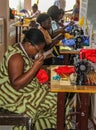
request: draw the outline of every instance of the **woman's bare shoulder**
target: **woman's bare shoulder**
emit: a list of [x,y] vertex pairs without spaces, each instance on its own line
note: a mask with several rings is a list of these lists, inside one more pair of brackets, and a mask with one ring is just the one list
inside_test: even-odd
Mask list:
[[22,55],[19,53],[15,54],[14,54],[10,57],[9,62],[10,62],[19,63],[17,62],[21,63],[19,62],[24,62]]

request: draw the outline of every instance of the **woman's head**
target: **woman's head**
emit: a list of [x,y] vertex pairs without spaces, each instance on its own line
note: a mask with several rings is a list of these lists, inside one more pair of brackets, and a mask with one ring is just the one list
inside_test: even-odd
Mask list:
[[37,18],[37,20],[36,20],[42,27],[46,29],[50,29],[51,27],[51,20],[50,16],[46,13],[41,13]]
[[36,55],[38,52],[43,51],[44,48],[46,43],[43,33],[38,29],[34,28],[31,28],[31,29],[24,31],[25,36],[24,37],[24,38],[22,42],[22,44],[26,44],[29,55]]
[[57,6],[54,5],[50,7],[49,8],[47,12],[48,14],[52,19],[53,20],[58,20],[59,14],[60,14],[59,9]]
[[33,13],[35,13],[38,9],[38,5],[36,4],[35,3],[32,7]]

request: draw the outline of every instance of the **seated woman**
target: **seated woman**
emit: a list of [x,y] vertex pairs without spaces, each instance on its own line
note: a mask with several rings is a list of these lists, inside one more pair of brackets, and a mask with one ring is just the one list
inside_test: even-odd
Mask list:
[[[11,46],[9,46],[7,51],[4,56],[1,64],[0,65],[0,107],[1,107],[15,113],[20,113],[26,116],[26,115],[32,118],[32,124],[36,127],[31,129],[37,130],[41,130],[49,128],[56,128],[56,123],[57,103],[57,93],[50,92],[49,89],[48,84],[44,82],[42,83],[38,80],[37,76],[38,72],[42,66],[43,65],[44,57],[42,53],[45,46],[45,39],[42,33],[39,29],[34,28],[35,29],[31,28],[33,29],[30,29],[25,32],[25,36],[22,42],[22,43],[15,44]],[[23,130],[23,128],[19,127],[21,128],[16,128],[16,130]],[[38,52],[39,56],[35,59],[33,58],[35,57]]]
[[51,27],[51,20],[49,15],[45,13],[42,13],[37,17],[36,22],[40,24],[40,26],[38,27],[42,32],[44,35],[47,45],[51,44],[52,43],[52,39],[48,31]]
[[59,8],[56,6],[54,5],[50,7],[49,8],[47,11],[48,15],[51,17],[52,21],[52,28],[54,32],[55,30],[60,28],[60,24],[59,26],[58,21],[61,19],[59,18],[60,16]]
[[76,2],[73,8],[72,18],[71,19],[75,21],[78,21],[79,19],[79,12],[80,4],[80,0],[76,0]]
[[[52,29],[54,33],[54,37],[55,36],[57,35],[59,30],[63,30],[63,32],[65,32],[65,28],[67,27],[63,26],[65,25],[60,22],[60,21],[62,17],[61,12],[61,8],[60,10],[57,6],[53,5],[52,7],[51,5],[47,11],[48,15],[50,16],[52,20],[51,25],[52,23]],[[60,55],[59,51],[59,47],[57,45],[54,50],[54,54],[58,56],[59,55]],[[63,39],[63,38],[62,37],[62,39]]]
[[57,31],[57,29],[61,29],[60,28],[64,30],[69,24],[73,24],[75,22],[71,22],[67,25],[65,27],[63,22],[63,24],[60,24],[60,21],[64,15],[65,11],[64,13],[63,10],[58,8],[58,7],[54,5],[50,7],[49,8],[47,11],[48,15],[51,17],[52,21],[52,27],[53,31]]
[[32,6],[31,17],[32,18],[37,18],[37,17],[40,13],[39,9],[38,11],[38,6],[39,5],[35,4]]
[[[51,50],[52,53],[53,51],[52,47],[56,44],[62,39],[63,39],[64,35],[63,32],[64,34],[64,30],[59,29],[61,30],[57,30],[57,32],[55,32],[55,36],[53,31],[52,31],[51,35],[49,31],[51,28],[51,20],[50,16],[46,13],[43,13],[41,14],[37,17],[37,21],[40,25],[39,28],[43,33],[46,40],[47,46],[46,44],[45,50],[49,50],[50,48],[49,54]],[[57,63],[55,62],[54,64],[59,64],[63,64],[63,60],[60,60],[60,63],[59,62]],[[53,64],[52,62],[53,61],[50,61],[51,60],[53,59],[51,59],[50,58],[49,63],[49,64]],[[47,59],[46,64],[48,60],[48,59]],[[56,36],[55,38],[53,37]],[[58,59],[57,57],[56,59]]]
[[[70,25],[74,24],[74,23],[72,20],[69,24],[68,23],[65,27],[63,22],[63,25],[59,22],[61,18],[62,14],[61,16],[61,9],[60,9],[56,6],[54,5],[50,7],[49,8],[47,11],[47,12],[51,18],[52,20],[52,29],[55,33],[56,35],[57,30],[58,30],[62,29],[60,30],[64,29],[62,30],[66,32],[65,30],[67,26],[68,27]],[[58,52],[59,54],[59,48],[57,45],[56,47],[55,51],[56,49],[55,53],[57,53]],[[65,54],[65,56],[66,56],[66,55]],[[68,57],[69,57],[69,56],[68,55]],[[65,57],[65,59],[66,59],[66,58]],[[68,58],[67,57],[67,59],[68,59]]]

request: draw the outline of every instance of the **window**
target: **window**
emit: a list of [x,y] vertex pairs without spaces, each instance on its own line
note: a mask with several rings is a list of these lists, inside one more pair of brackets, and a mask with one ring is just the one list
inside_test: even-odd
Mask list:
[[[53,5],[54,1],[55,0],[46,0],[46,4],[45,5],[45,0],[39,0],[39,2],[38,6],[40,11],[42,12],[46,12],[51,5]],[[66,5],[65,10],[68,10],[73,9],[74,3],[75,5],[76,0],[66,0]],[[32,0],[32,5],[38,1],[36,0]]]
[[72,9],[73,9],[74,3],[75,5],[76,0],[66,0],[66,4],[65,11]]
[[[41,12],[46,12],[51,5],[53,5],[54,0],[46,0],[46,2],[45,4],[45,0],[39,0],[39,2],[38,7]],[[36,0],[32,0],[32,5],[38,1]]]

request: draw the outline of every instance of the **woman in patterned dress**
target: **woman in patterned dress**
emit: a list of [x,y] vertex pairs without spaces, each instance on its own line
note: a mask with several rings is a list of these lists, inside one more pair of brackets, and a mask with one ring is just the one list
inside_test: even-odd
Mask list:
[[79,20],[79,16],[80,4],[80,0],[76,0],[76,2],[74,6],[73,5],[73,9],[72,18],[71,19],[75,21],[78,21]]
[[[25,36],[22,42],[8,47],[8,49],[3,58],[2,62],[0,66],[0,107],[1,107],[15,113],[21,113],[28,116],[32,118],[32,122],[35,126],[34,130],[40,130],[48,128],[56,128],[56,122],[57,102],[57,93],[53,93],[49,92],[49,88],[47,84],[41,84],[37,78],[36,75],[43,63],[44,57],[42,54],[44,46],[45,46],[45,40],[43,35],[41,31],[37,29],[30,29],[25,32]],[[22,127],[18,128],[19,127],[15,127],[16,130],[25,130]],[[39,52],[39,56],[35,59],[34,60],[34,56]]]

